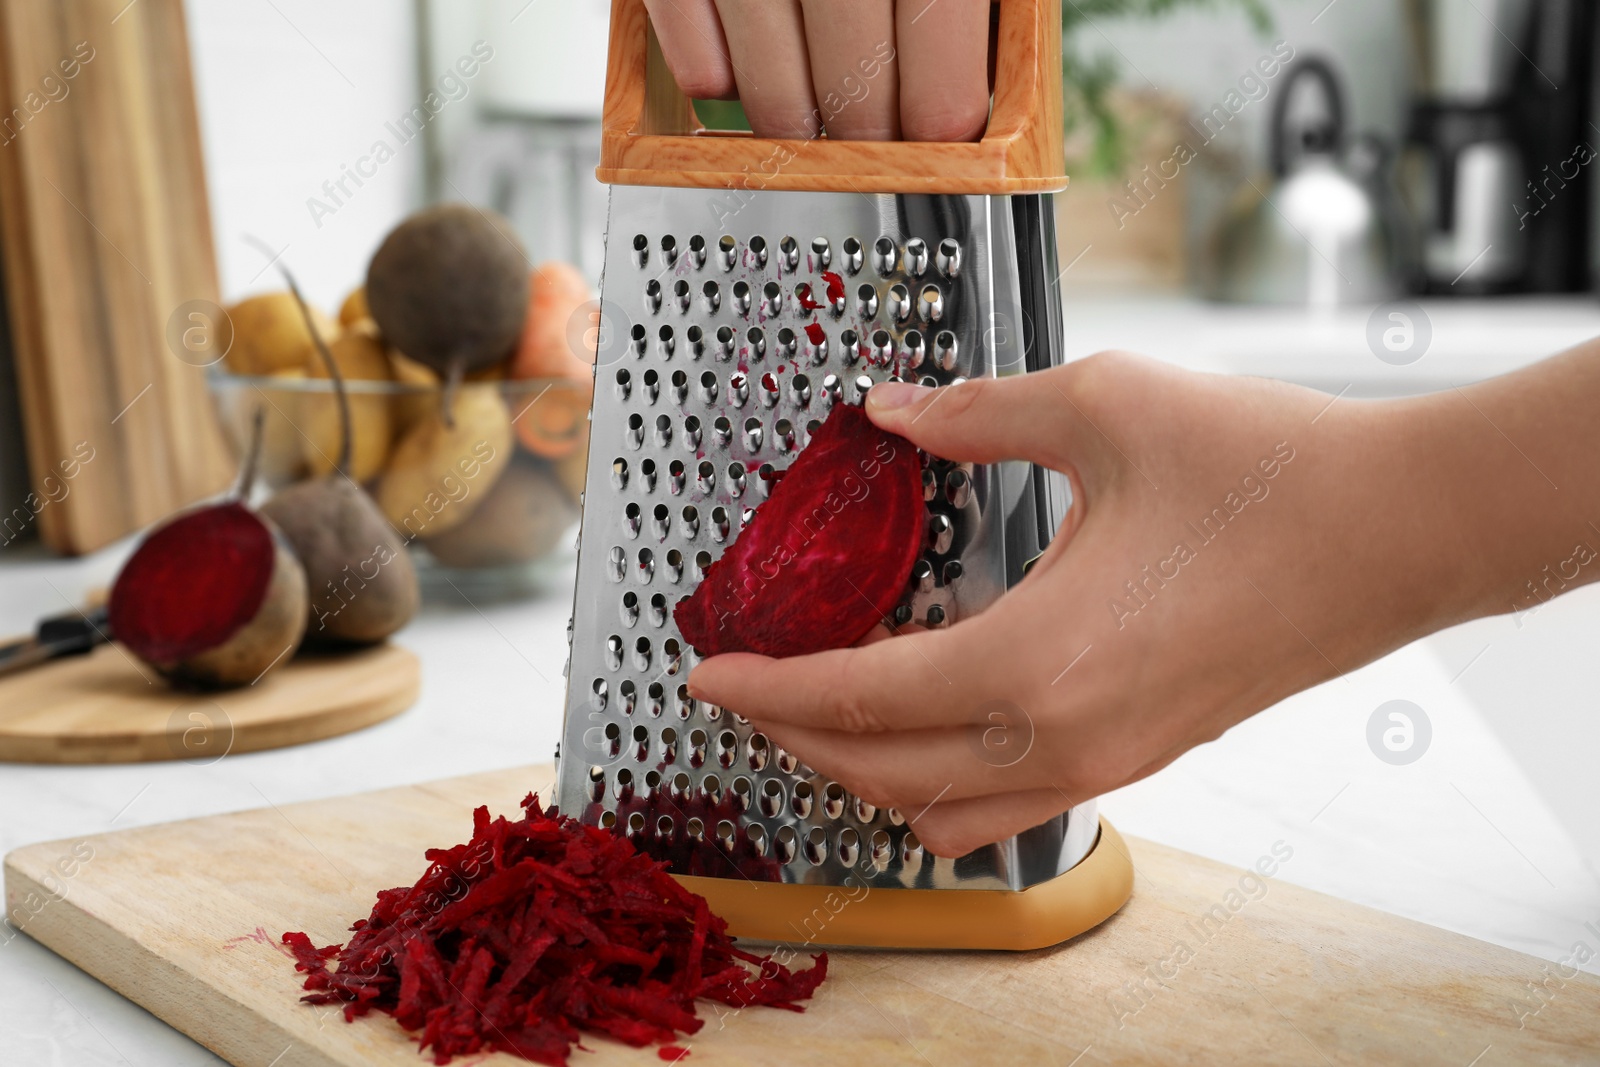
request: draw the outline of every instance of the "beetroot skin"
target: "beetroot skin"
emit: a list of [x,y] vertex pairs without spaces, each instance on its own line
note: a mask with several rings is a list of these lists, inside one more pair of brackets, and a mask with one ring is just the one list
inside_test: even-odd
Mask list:
[[802,655],[852,645],[896,607],[921,548],[924,519],[920,458],[909,441],[875,427],[860,407],[838,405],[774,488],[749,525],[710,568],[692,596],[678,602],[673,615],[682,635],[704,656],[741,651],[776,657]]

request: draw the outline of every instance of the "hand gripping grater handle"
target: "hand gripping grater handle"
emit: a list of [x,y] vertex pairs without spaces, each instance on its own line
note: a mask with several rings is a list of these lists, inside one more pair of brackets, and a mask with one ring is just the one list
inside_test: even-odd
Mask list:
[[704,129],[667,69],[649,23],[644,0],[613,0],[599,179],[606,184],[803,191],[914,194],[1012,194],[1057,192],[1067,187],[1063,150],[1060,0],[1000,0],[992,113],[983,139],[975,143],[930,143],[768,139]]

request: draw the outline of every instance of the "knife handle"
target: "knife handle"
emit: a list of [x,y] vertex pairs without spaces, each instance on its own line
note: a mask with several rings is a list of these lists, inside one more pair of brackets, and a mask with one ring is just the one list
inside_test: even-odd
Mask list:
[[747,134],[704,130],[688,99],[678,90],[651,29],[644,0],[613,0],[598,180],[610,184],[719,188],[893,193],[1000,194],[1054,192],[1066,188],[1063,142],[1060,0],[998,0],[1000,9],[993,104],[985,136],[976,143],[935,143],[760,139]]

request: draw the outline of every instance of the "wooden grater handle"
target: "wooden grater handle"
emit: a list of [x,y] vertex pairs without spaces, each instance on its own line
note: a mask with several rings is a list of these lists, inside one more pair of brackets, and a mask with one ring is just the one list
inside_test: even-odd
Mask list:
[[986,133],[977,143],[935,143],[760,139],[749,135],[705,130],[696,118],[690,101],[679,91],[658,47],[643,0],[613,0],[600,163],[596,177],[609,184],[720,188],[894,193],[995,194],[1052,192],[1067,187],[1063,156],[1060,0],[1000,0],[995,96]]

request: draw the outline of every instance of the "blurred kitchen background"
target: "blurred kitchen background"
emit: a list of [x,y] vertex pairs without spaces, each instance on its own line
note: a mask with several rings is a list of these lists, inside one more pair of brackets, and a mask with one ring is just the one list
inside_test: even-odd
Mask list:
[[[1393,395],[1454,386],[1518,367],[1600,334],[1600,100],[1596,0],[1066,0],[1071,190],[1058,199],[1066,358],[1125,347],[1198,369],[1281,377],[1343,396]],[[1287,879],[1555,959],[1600,915],[1600,831],[1590,785],[1600,749],[1600,587],[1590,586],[1524,617],[1486,619],[1438,635],[1263,713],[1152,778],[1104,799],[1121,829],[1245,865],[1280,837],[1298,849]],[[419,205],[468,199],[511,218],[534,260],[569,260],[598,287],[606,193],[595,181],[608,2],[585,0],[187,0],[188,25],[223,302],[282,287],[278,265],[290,265],[313,303],[337,309],[389,229]],[[294,771],[273,780],[275,802],[412,781],[547,758],[558,732],[570,583],[521,604],[432,605],[398,640],[429,650],[419,710],[371,731],[367,742],[326,741],[297,751]],[[20,631],[61,598],[110,579],[130,540],[70,571],[22,543],[3,547],[11,583],[0,597],[0,632]],[[244,755],[141,804],[140,821],[260,805]],[[1397,698],[1427,710],[1433,748],[1396,767],[1366,741],[1369,716]],[[0,372],[0,500],[27,493],[14,385]],[[347,177],[381,140],[396,150],[358,183]],[[737,122],[726,106],[706,117]]]

